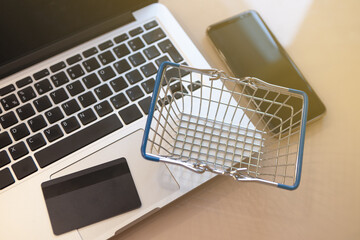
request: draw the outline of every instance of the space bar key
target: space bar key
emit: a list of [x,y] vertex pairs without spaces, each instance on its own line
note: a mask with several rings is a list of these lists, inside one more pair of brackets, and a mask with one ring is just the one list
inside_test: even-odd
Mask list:
[[93,142],[119,129],[123,126],[118,117],[114,114],[74,134],[69,136],[62,140],[34,154],[35,157],[40,167],[43,168],[52,163],[72,153]]

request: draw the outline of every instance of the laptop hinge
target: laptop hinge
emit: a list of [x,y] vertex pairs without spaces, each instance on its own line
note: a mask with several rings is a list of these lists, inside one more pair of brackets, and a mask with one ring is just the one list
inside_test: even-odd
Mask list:
[[31,66],[37,63],[47,59],[57,54],[69,49],[86,41],[96,37],[102,34],[124,25],[130,22],[135,21],[135,19],[131,12],[127,12],[115,17],[110,19],[76,34],[40,49],[32,53],[0,67],[0,79]]

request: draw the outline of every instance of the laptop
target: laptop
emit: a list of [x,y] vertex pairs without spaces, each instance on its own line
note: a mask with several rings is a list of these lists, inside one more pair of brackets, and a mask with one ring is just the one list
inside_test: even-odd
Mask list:
[[[14,0],[2,2],[0,12],[1,49],[0,63],[0,239],[106,239],[148,216],[213,177],[211,173],[197,174],[180,167],[151,162],[143,159],[140,152],[140,147],[157,69],[164,60],[208,69],[208,64],[166,7],[152,0],[62,1],[25,1]],[[117,159],[125,159],[141,204],[133,210],[60,234],[54,234],[42,186],[47,182],[67,178],[87,169],[96,169]]]

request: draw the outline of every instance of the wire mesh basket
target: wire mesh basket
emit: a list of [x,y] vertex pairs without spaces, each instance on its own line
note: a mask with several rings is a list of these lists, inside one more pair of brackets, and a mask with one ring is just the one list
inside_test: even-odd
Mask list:
[[142,154],[145,159],[180,165],[199,173],[209,171],[217,174],[230,176],[239,181],[256,181],[271,184],[287,189],[294,189],[298,187],[300,180],[307,112],[307,95],[301,91],[272,85],[255,78],[249,78],[240,79],[229,77],[223,72],[215,69],[198,69],[183,65],[168,62],[164,62],[159,68],[155,84],[142,144]]

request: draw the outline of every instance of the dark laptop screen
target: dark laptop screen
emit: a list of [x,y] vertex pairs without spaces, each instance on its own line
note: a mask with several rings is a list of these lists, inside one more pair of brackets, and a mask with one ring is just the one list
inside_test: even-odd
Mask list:
[[[29,1],[19,0],[8,0],[0,2],[0,77],[6,74],[10,69],[4,69],[4,66],[21,58],[62,40],[91,27],[99,24],[110,19],[143,6],[151,1],[137,0],[46,0],[33,0]],[[30,65],[23,61],[17,65]],[[46,57],[50,57],[48,53]]]

